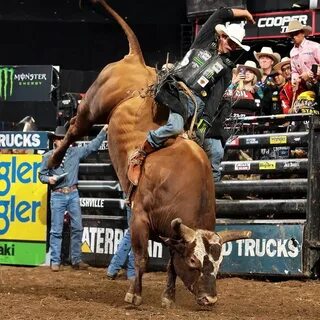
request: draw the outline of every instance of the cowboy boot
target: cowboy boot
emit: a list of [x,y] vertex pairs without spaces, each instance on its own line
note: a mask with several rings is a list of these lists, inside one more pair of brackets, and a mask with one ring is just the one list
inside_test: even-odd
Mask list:
[[140,148],[134,151],[132,155],[129,157],[128,164],[128,171],[127,175],[129,180],[130,180],[133,185],[138,185],[141,173],[141,168],[144,161],[147,155],[155,151],[155,148],[151,146],[151,144],[146,140]]

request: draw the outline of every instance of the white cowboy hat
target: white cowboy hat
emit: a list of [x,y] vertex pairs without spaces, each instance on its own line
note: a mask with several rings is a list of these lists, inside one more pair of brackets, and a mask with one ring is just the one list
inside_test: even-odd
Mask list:
[[281,58],[280,54],[276,52],[273,52],[272,48],[270,47],[262,47],[261,51],[259,52],[254,51],[254,55],[257,61],[259,61],[259,58],[262,56],[267,56],[271,58],[274,62],[275,63],[279,63]]
[[260,70],[257,67],[255,62],[250,60],[247,60],[243,65],[239,64],[238,66],[237,64],[238,70],[242,67],[244,67],[246,69],[251,71],[257,76],[258,80],[260,80],[262,75],[261,74]]
[[305,25],[303,25],[300,21],[296,20],[291,20],[288,25],[287,30],[287,31],[281,33],[289,34],[294,32],[302,30],[305,34],[306,36],[310,34],[312,31],[312,30],[311,26]]
[[225,25],[219,24],[214,27],[216,31],[219,35],[223,34],[227,35],[232,41],[238,45],[238,46],[246,51],[250,51],[250,46],[244,45],[242,43],[243,39],[245,36],[245,31],[242,25],[238,24],[231,24]]
[[274,70],[279,71],[281,71],[281,69],[284,65],[288,65],[289,64],[290,66],[291,60],[289,57],[285,57],[280,60],[282,61],[278,63],[274,66]]

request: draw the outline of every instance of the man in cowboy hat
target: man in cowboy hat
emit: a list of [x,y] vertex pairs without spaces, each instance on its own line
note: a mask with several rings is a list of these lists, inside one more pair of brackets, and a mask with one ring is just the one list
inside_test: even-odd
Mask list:
[[311,69],[313,64],[320,64],[320,44],[313,41],[307,40],[305,37],[312,33],[312,28],[310,26],[304,25],[298,20],[291,20],[288,26],[286,31],[281,33],[287,34],[292,40],[294,45],[290,52],[291,63],[292,73],[292,83],[296,86],[300,83],[304,87],[306,82],[311,80],[315,77]]
[[281,59],[281,62],[277,63],[274,67],[274,71],[281,73],[282,75],[285,79],[285,83],[282,87],[279,93],[280,100],[282,105],[282,112],[285,114],[290,113],[295,99],[301,92],[301,88],[300,90],[299,88],[297,92],[293,90],[293,88],[291,80],[291,60],[289,57],[285,57]]
[[[223,96],[227,88],[231,81],[234,64],[232,63],[220,74],[219,72],[214,84],[208,91],[208,96],[202,97],[204,105],[200,119],[197,125],[197,136],[201,145],[203,140],[203,149],[205,150],[210,161],[213,174],[213,178],[215,182],[220,181],[221,177],[220,164],[224,155],[224,146],[230,135],[224,129],[224,123],[226,119],[230,114],[230,108],[221,102]],[[203,26],[192,44],[191,49],[202,49],[207,47],[214,39],[213,28],[216,32],[217,36],[216,53],[217,55],[228,59],[231,52],[240,49],[249,51],[250,47],[242,44],[245,34],[244,26],[234,23],[225,23],[228,21],[233,21],[234,19],[243,18],[252,23],[255,23],[251,13],[246,10],[230,8],[223,8],[216,11],[207,21]]]
[[262,91],[261,106],[261,110],[262,114],[268,115],[272,113],[272,98],[275,91],[277,90],[273,75],[274,75],[273,70],[274,65],[280,62],[281,57],[279,53],[273,51],[272,47],[262,47],[261,52],[254,52],[255,59],[258,61],[260,68],[262,76],[261,81],[258,85]]
[[[202,115],[197,127],[197,139],[200,145],[203,145],[205,137],[209,139],[205,148],[211,161],[215,163],[213,171],[219,170],[219,164],[223,150],[220,139],[224,139],[223,126],[226,115],[219,108],[220,101],[231,79],[233,64],[229,57],[230,52],[239,49],[249,50],[251,48],[242,44],[246,32],[241,24],[226,24],[228,22],[242,18],[254,23],[253,17],[246,9],[220,8],[213,13],[199,31],[190,49],[182,60],[174,65],[175,66],[159,84],[156,91],[156,100],[169,108],[170,112],[167,123],[163,126],[148,133],[147,139],[141,148],[131,157],[129,168],[138,167],[138,172],[146,155],[151,152],[163,146],[166,140],[183,132],[185,123],[195,112],[195,100],[198,106],[197,114]],[[216,157],[212,160],[212,152]]]
[[267,79],[268,75],[272,72],[273,66],[279,62],[281,57],[279,53],[273,51],[271,47],[262,47],[261,51],[259,52],[254,51],[254,55],[260,66],[262,75],[261,81],[263,82]]
[[[98,150],[100,146],[105,139],[108,125],[105,125],[100,132],[97,137],[85,146],[79,147],[69,147],[59,167],[51,169],[47,166],[48,160],[52,154],[53,150],[44,154],[39,173],[39,178],[41,182],[49,185],[51,190],[51,200],[50,198],[51,212],[50,247],[51,251],[51,271],[59,271],[61,262],[61,248],[63,224],[65,211],[68,211],[71,221],[71,258],[72,268],[76,270],[86,269],[88,265],[81,261],[82,231],[82,221],[79,194],[77,189],[79,165],[80,160],[86,157],[91,153]],[[65,126],[58,126],[54,133],[49,136],[53,141],[54,148],[61,144],[66,132]]]

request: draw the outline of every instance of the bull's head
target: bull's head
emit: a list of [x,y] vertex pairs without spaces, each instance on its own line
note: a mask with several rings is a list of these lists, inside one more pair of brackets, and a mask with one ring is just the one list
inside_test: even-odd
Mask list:
[[163,238],[165,244],[170,247],[172,254],[172,263],[177,274],[189,290],[194,294],[199,305],[213,305],[217,301],[216,282],[216,278],[222,258],[222,247],[223,243],[239,239],[248,238],[251,236],[251,231],[234,231],[214,232],[200,229],[194,230],[183,224],[180,218],[172,220],[171,225],[177,236],[177,239],[169,238]]

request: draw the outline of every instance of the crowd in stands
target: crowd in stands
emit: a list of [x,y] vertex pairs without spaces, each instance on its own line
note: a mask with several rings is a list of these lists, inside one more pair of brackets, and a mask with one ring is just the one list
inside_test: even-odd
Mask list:
[[[320,44],[305,38],[311,33],[311,27],[303,25],[299,21],[293,20],[289,24],[286,34],[292,39],[293,47],[290,52],[290,56],[281,57],[279,53],[273,51],[272,47],[262,47],[260,52],[254,52],[252,60],[248,60],[243,64],[238,65],[234,70],[232,81],[223,98],[231,103],[231,116],[236,117],[241,119],[246,116],[256,116],[299,113],[304,113],[319,114],[320,97],[319,88],[320,68],[318,68],[320,61]],[[257,157],[260,159],[288,158],[294,154],[296,156],[306,156],[306,152],[288,152],[288,148],[281,147],[262,150],[265,154],[261,154]],[[278,129],[264,130],[263,133],[274,133],[286,131],[304,131],[308,130],[308,122],[284,122]]]

